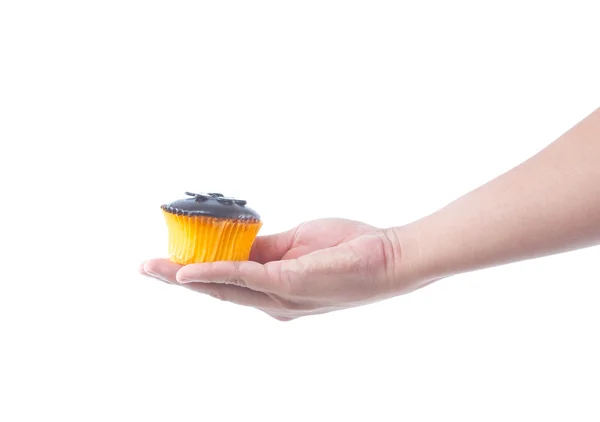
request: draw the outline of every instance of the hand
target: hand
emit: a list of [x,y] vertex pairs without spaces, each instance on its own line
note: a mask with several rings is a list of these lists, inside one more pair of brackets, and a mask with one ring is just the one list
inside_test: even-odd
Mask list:
[[140,269],[141,273],[223,300],[246,306],[254,307],[279,320],[286,321],[302,316],[317,314],[363,305],[413,290],[424,285],[417,277],[407,277],[409,271],[401,271],[401,250],[396,231],[384,230],[358,222],[340,219],[324,219],[304,223],[288,232],[256,238],[248,261],[238,262],[225,261],[181,266],[164,259],[156,259],[145,262]]

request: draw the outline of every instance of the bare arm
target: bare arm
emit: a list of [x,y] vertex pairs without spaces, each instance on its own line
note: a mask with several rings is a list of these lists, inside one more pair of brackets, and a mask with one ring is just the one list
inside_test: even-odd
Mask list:
[[362,305],[418,289],[438,279],[460,273],[580,248],[600,243],[600,108],[534,157],[429,216],[402,227],[381,229],[359,222],[337,219],[318,220],[304,223],[289,231],[257,238],[249,261],[194,264],[182,267],[163,259],[148,260],[140,269],[144,274],[234,303],[257,308],[278,319],[287,320]]
[[600,243],[600,109],[598,109],[538,154],[515,168],[455,201],[439,211],[401,229],[395,229],[400,240],[404,233],[411,232],[414,248],[407,248],[407,253],[411,253],[426,277],[436,278],[479,269],[586,247]]

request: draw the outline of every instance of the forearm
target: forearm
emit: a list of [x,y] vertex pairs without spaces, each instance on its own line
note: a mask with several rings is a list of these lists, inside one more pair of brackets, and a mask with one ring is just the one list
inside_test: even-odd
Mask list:
[[503,264],[582,248],[600,243],[600,108],[540,153],[517,167],[464,196],[435,213],[409,225],[408,230],[414,234],[412,257],[429,277],[437,278]]

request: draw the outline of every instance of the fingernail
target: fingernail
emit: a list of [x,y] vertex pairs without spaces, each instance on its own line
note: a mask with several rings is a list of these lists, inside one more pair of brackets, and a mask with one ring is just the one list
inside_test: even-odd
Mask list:
[[179,279],[177,280],[179,284],[187,284],[192,283],[198,280],[181,279]]
[[177,282],[181,284],[198,283],[209,283],[209,281],[205,280],[191,279],[181,278],[183,279],[178,279]]
[[161,276],[157,274],[150,271],[145,270],[145,271],[147,275],[165,283],[169,284],[173,284]]

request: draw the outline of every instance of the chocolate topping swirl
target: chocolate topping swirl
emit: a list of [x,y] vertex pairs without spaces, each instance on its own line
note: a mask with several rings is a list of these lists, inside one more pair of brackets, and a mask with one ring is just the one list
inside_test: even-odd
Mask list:
[[247,201],[239,199],[227,197],[220,193],[202,193],[184,192],[190,197],[174,201],[169,204],[162,205],[161,208],[165,211],[176,215],[197,216],[203,216],[228,219],[255,220],[260,220],[260,215],[250,208],[246,207]]

